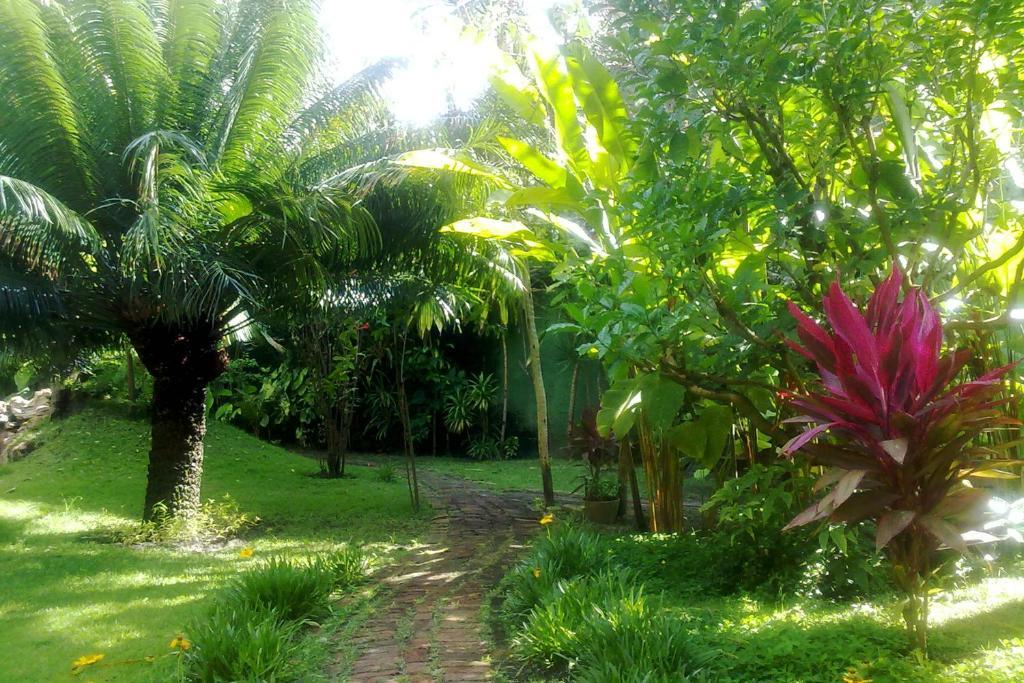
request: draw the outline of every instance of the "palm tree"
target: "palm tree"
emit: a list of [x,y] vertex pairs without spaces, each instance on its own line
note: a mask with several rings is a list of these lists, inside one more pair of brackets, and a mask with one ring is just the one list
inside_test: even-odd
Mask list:
[[380,240],[372,219],[354,200],[360,190],[353,175],[336,173],[335,156],[340,145],[373,134],[374,116],[363,116],[360,128],[338,114],[371,93],[387,74],[389,65],[372,67],[341,86],[329,87],[323,76],[314,0],[0,0],[0,285],[0,344],[31,344],[41,338],[72,339],[80,349],[127,337],[154,380],[151,445],[145,507],[147,519],[160,510],[187,517],[199,508],[207,386],[229,362],[221,341],[248,321],[281,282],[300,282],[321,290],[328,266],[372,252]]

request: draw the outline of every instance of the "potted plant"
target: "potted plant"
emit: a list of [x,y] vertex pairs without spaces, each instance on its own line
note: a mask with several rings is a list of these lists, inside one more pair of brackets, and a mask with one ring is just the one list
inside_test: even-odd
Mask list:
[[610,524],[617,519],[620,502],[618,481],[607,474],[617,464],[618,446],[613,438],[601,436],[598,430],[596,420],[596,411],[588,408],[584,411],[579,423],[575,424],[570,432],[569,445],[571,455],[581,460],[586,469],[582,477],[582,485],[575,490],[582,489],[584,494],[584,515],[587,520],[597,523]]

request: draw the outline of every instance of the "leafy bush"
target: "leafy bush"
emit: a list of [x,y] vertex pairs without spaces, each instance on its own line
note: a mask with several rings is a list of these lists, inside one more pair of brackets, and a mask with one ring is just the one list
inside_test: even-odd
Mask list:
[[[124,351],[109,351],[94,354],[80,363],[77,390],[90,397],[107,399],[128,400],[128,369]],[[134,365],[134,375],[136,386],[136,399],[139,404],[148,404],[152,397],[152,378],[133,353],[131,357]]]
[[184,653],[184,667],[187,680],[207,682],[228,681],[264,681],[287,680],[300,646],[296,637],[301,626],[300,622],[287,622],[272,610],[227,604],[218,604],[205,618],[193,624],[189,629],[193,646]]
[[397,480],[397,473],[393,464],[389,461],[385,461],[373,469],[373,475],[376,480],[382,483],[391,483]]
[[476,460],[507,460],[519,455],[519,441],[517,436],[508,437],[503,440],[495,437],[481,436],[469,438],[466,454]]

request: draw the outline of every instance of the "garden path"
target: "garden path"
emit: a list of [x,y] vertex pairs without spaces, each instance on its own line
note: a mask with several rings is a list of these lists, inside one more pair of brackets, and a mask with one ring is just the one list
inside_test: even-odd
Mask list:
[[355,637],[359,652],[347,680],[360,683],[399,681],[411,683],[489,681],[493,679],[485,627],[481,620],[481,609],[487,592],[495,585],[524,542],[537,529],[540,515],[530,505],[537,494],[522,492],[497,492],[484,489],[472,482],[431,473],[420,474],[422,490],[437,512],[427,544],[414,550],[407,560],[389,568],[380,579],[389,587],[388,604]]

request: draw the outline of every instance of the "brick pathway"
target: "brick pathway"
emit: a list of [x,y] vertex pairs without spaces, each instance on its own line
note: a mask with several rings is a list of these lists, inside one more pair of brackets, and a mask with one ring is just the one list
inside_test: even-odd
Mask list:
[[[433,522],[428,544],[412,553],[407,561],[388,569],[382,580],[390,586],[389,604],[355,639],[360,652],[347,679],[353,683],[395,681],[414,683],[486,681],[492,680],[484,627],[479,618],[486,591],[494,586],[527,537],[538,530],[539,513],[530,508],[535,494],[486,491],[467,481],[426,473],[421,474],[422,491],[439,513]],[[340,672],[334,670],[332,680],[340,679]]]

